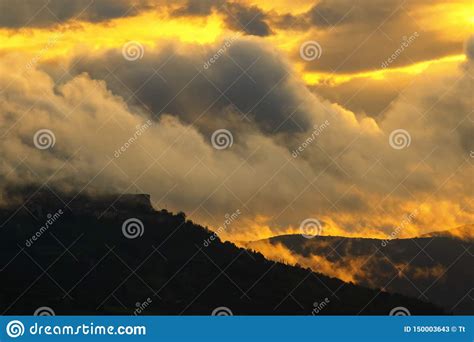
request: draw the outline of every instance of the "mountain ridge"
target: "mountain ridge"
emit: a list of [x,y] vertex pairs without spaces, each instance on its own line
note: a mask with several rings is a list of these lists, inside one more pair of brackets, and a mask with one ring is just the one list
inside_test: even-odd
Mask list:
[[328,236],[317,236],[311,239],[307,239],[300,235],[283,235],[243,244],[248,248],[261,252],[268,257],[279,258],[285,257],[289,260],[327,275],[336,277],[368,287],[425,299],[441,306],[446,310],[455,314],[473,314],[474,310],[472,289],[474,285],[474,274],[472,268],[474,244],[469,240],[464,240],[451,236],[423,236],[415,238],[384,240],[369,238],[352,238]]
[[[10,280],[1,284],[0,304],[4,314],[24,315],[33,313],[36,308],[46,306],[53,308],[57,314],[133,314],[139,304],[148,303],[142,314],[174,315],[185,314],[209,315],[217,307],[227,307],[235,314],[310,315],[316,302],[331,301],[320,314],[334,315],[341,314],[387,315],[393,308],[401,306],[408,308],[412,314],[442,314],[443,310],[427,302],[400,295],[376,291],[313,272],[306,268],[291,266],[265,259],[262,255],[216,239],[206,248],[202,244],[213,232],[186,219],[185,213],[172,214],[166,210],[150,210],[149,198],[129,199],[120,205],[113,195],[106,200],[80,195],[72,198],[63,195],[47,200],[41,196],[29,196],[19,207],[0,210],[0,218],[4,225],[0,233],[0,246],[1,274]],[[131,219],[139,220],[143,227],[140,231],[124,231],[124,223]],[[38,236],[29,247],[22,244],[33,236]],[[38,233],[49,219],[52,223],[39,236]],[[60,206],[63,213],[54,220]]]

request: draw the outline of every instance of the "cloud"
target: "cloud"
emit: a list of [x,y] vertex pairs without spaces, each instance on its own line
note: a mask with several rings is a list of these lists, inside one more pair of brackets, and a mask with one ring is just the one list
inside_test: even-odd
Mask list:
[[267,36],[272,34],[271,29],[265,20],[267,17],[265,13],[256,6],[249,7],[236,3],[229,3],[224,9],[223,13],[226,13],[226,22],[229,28],[238,31],[242,31],[249,35],[262,36]]
[[[193,219],[218,227],[227,213],[240,209],[242,215],[230,227],[226,237],[242,237],[249,233],[259,233],[258,223],[273,233],[296,232],[301,221],[312,216],[324,222],[324,234],[389,234],[407,212],[420,208],[417,221],[402,231],[401,236],[473,221],[473,209],[469,151],[473,150],[470,83],[472,71],[472,60],[455,69],[439,66],[428,69],[429,74],[413,83],[379,119],[359,117],[342,106],[324,100],[310,92],[279,53],[257,38],[244,37],[237,40],[206,69],[202,66],[225,42],[202,48],[186,44],[160,42],[155,49],[147,49],[143,59],[132,62],[124,60],[119,50],[75,60],[69,80],[60,80],[54,65],[42,66],[49,74],[35,68],[28,70],[13,56],[2,56],[0,66],[1,112],[0,133],[2,138],[0,178],[3,187],[13,184],[17,186],[38,185],[48,180],[48,185],[61,190],[77,191],[87,185],[87,191],[127,192],[136,187],[151,194],[158,207],[167,206],[174,210],[185,210]],[[210,138],[215,129],[226,128],[233,134],[234,144],[224,151],[213,148]],[[52,149],[40,150],[32,143],[35,132],[46,127],[55,133],[56,143]],[[403,150],[393,149],[389,143],[389,134],[398,129],[407,130],[412,143]],[[118,158],[114,155],[148,119],[153,123]],[[322,131],[317,129],[327,120],[330,124]],[[291,154],[296,148],[300,152],[296,159]]]
[[[145,104],[157,117],[166,112],[179,116],[184,122],[192,123],[203,130],[213,131],[223,124],[236,121],[238,125],[250,121],[254,122],[264,133],[271,134],[282,132],[288,133],[307,130],[312,124],[313,120],[305,108],[310,104],[305,103],[304,98],[311,95],[301,82],[294,78],[292,67],[281,60],[281,56],[268,45],[250,38],[234,40],[229,39],[207,47],[188,45],[184,48],[177,45],[169,44],[155,50],[148,50],[143,59],[138,63],[131,63],[124,59],[120,51],[113,51],[97,56],[79,56],[73,70],[74,73],[88,72],[93,78],[100,79],[107,78],[108,86],[115,92],[137,105]],[[205,64],[216,55],[220,56],[206,68]],[[114,74],[110,75],[108,65],[114,65]],[[225,54],[219,51],[224,48]]]
[[403,2],[400,0],[389,0],[384,2],[384,6],[369,6],[369,1],[364,1],[357,3],[347,0],[324,0],[319,2],[306,13],[305,14],[310,24],[321,27],[341,26],[351,23],[362,23],[368,26],[372,26],[386,20],[397,8],[401,6]]
[[474,36],[470,36],[467,40],[465,44],[465,53],[469,60],[474,60]]
[[367,256],[357,256],[353,255],[337,260],[330,260],[324,257],[318,255],[312,254],[306,256],[293,252],[281,243],[272,243],[266,240],[253,242],[248,246],[242,245],[242,246],[263,254],[267,258],[274,261],[286,263],[292,265],[299,265],[303,267],[312,269],[315,272],[324,274],[333,277],[338,278],[346,282],[359,283],[361,279],[366,280],[365,278],[371,279],[368,275],[369,271],[363,268],[367,261]]
[[218,6],[222,6],[225,2],[225,0],[187,0],[184,4],[173,11],[173,14],[179,16],[189,15],[194,16],[206,16],[211,14],[214,7]]
[[187,0],[184,5],[172,11],[172,15],[179,16],[210,16],[214,10],[219,13],[224,17],[224,21],[230,29],[243,32],[249,35],[262,36],[266,36],[272,33],[270,28],[266,21],[267,17],[266,13],[256,6],[249,6],[242,3],[223,0]]
[[357,78],[335,85],[323,83],[319,83],[309,87],[313,92],[331,101],[339,104],[355,113],[372,117],[377,117],[383,114],[392,102],[397,99],[400,92],[412,82],[412,75],[390,75],[389,77],[381,79],[373,79],[369,77],[363,78]]
[[[299,56],[299,46],[309,40],[317,40],[324,50],[321,58],[304,64],[305,72],[350,73],[379,69],[384,61],[400,48],[406,38],[416,32],[421,36],[391,64],[390,68],[410,65],[416,62],[436,59],[446,56],[461,53],[466,23],[463,15],[448,28],[441,26],[441,22],[452,23],[451,17],[440,21],[437,16],[444,16],[452,10],[464,9],[465,4],[455,2],[447,11],[442,7],[446,4],[440,0],[428,4],[419,0],[407,2],[400,0],[389,0],[382,6],[374,6],[371,1],[354,2],[346,0],[326,0],[317,2],[314,6],[303,12],[290,10],[290,3],[282,7],[288,9],[287,14],[273,9],[282,6],[281,2],[273,4],[258,4],[246,1],[206,0],[171,1],[167,0],[152,1],[146,0],[98,0],[91,3],[87,0],[71,2],[38,0],[24,0],[21,6],[12,0],[0,0],[0,26],[16,29],[23,27],[44,27],[68,22],[72,20],[96,22],[127,16],[133,16],[145,13],[154,13],[159,15],[161,20],[166,21],[172,17],[195,16],[216,20],[220,23],[219,29],[225,26],[231,30],[249,35],[275,38],[277,42],[284,41],[283,48],[291,48],[292,60],[302,62]],[[301,7],[295,4],[295,8]]]
[[97,22],[120,17],[136,15],[140,11],[149,8],[149,0],[97,0],[93,1],[87,0],[66,1],[58,0],[0,0],[0,26],[11,28],[32,27],[41,27],[59,24],[72,19]]
[[147,11],[157,11],[164,15],[178,16],[196,16],[203,17],[210,16],[213,12],[217,12],[222,16],[225,23],[230,29],[250,35],[263,36],[271,35],[272,31],[267,23],[267,14],[256,6],[247,5],[243,3],[220,0],[197,0],[177,1],[161,0],[157,1],[143,0],[79,0],[72,2],[66,2],[59,0],[23,0],[19,2],[15,0],[0,0],[0,27],[16,29],[27,27],[46,27],[63,24],[72,20],[90,22],[99,22],[122,17],[134,16]]
[[[457,21],[455,25],[461,26],[450,37],[446,37],[446,28],[439,25],[439,17],[445,15],[448,11],[442,9],[443,1],[435,1],[428,4],[420,0],[407,2],[400,0],[393,0],[385,1],[383,6],[374,6],[373,2],[369,1],[329,0],[324,0],[319,2],[306,12],[297,14],[274,14],[269,21],[272,28],[292,32],[287,34],[299,37],[300,45],[309,40],[317,40],[321,46],[323,51],[321,58],[305,63],[305,71],[333,73],[352,73],[380,69],[382,63],[403,45],[405,40],[416,32],[420,37],[395,60],[390,64],[389,68],[405,66],[423,61],[437,59],[462,52],[462,44],[465,37],[458,31],[469,32],[461,27],[468,23]],[[438,18],[434,17],[432,13],[432,8],[436,8]],[[293,56],[296,61],[299,56],[296,48]]]

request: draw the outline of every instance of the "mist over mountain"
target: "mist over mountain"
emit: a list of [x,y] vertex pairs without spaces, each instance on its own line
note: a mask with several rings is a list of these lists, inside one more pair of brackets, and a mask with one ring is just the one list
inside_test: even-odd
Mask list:
[[42,192],[30,193],[23,202],[0,210],[0,262],[2,275],[0,305],[3,314],[28,315],[43,307],[51,308],[58,315],[82,314],[145,315],[209,315],[217,308],[225,307],[236,315],[254,315],[258,314],[277,315],[311,315],[317,309],[318,314],[329,315],[343,314],[386,315],[395,307],[405,307],[413,314],[442,314],[442,310],[426,301],[369,289],[320,274],[304,268],[267,260],[259,253],[252,252],[216,238],[209,242],[212,232],[186,219],[185,213],[174,214],[164,210],[156,211],[150,204],[148,195],[121,195],[92,198],[84,195],[68,196]]
[[398,293],[434,303],[444,308],[446,312],[456,314],[474,314],[474,278],[473,259],[474,243],[467,233],[472,231],[472,224],[449,231],[437,232],[417,238],[385,240],[361,238],[352,238],[329,236],[318,236],[308,240],[300,235],[291,235],[279,236],[264,240],[247,243],[248,248],[262,252],[267,256],[279,255],[282,260],[289,260],[330,276],[334,276],[359,285],[392,293]]
[[463,240],[466,241],[474,242],[474,224],[470,224],[462,226],[452,229],[440,231],[437,231],[422,235],[422,237],[445,237]]

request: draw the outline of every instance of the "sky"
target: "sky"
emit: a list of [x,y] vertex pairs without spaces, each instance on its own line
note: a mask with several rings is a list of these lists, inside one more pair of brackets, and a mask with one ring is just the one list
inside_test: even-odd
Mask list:
[[281,234],[294,233],[389,238],[415,236],[437,230],[449,229],[474,223],[473,177],[474,141],[472,74],[474,63],[474,10],[472,1],[385,0],[377,3],[369,0],[277,0],[271,1],[189,0],[185,1],[145,0],[78,0],[71,2],[56,0],[0,0],[0,204],[8,205],[27,189],[49,189],[59,193],[151,193],[154,207],[186,212],[190,219],[218,231],[221,238],[235,241],[254,240]]

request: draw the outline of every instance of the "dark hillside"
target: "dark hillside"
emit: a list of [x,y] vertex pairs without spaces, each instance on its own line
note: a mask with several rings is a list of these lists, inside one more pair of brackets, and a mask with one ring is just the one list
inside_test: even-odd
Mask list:
[[[59,315],[76,314],[107,314],[132,315],[139,307],[142,314],[171,315],[186,314],[209,315],[216,307],[228,307],[235,315],[271,314],[310,315],[316,302],[330,301],[320,313],[329,315],[354,314],[387,315],[391,309],[401,306],[409,309],[412,314],[442,314],[441,310],[431,304],[412,298],[384,293],[347,283],[304,269],[266,260],[262,255],[215,240],[205,247],[204,242],[211,234],[207,229],[186,220],[184,213],[172,214],[165,210],[155,211],[151,206],[147,195],[114,196],[92,199],[82,195],[73,199],[43,193],[36,194],[20,206],[0,211],[0,261],[1,269],[0,302],[2,314],[23,315],[32,314],[38,307],[49,306]],[[131,218],[139,219],[143,225],[130,228],[126,233],[137,238],[127,238],[122,229],[123,222]],[[48,218],[51,224],[45,228]]]

